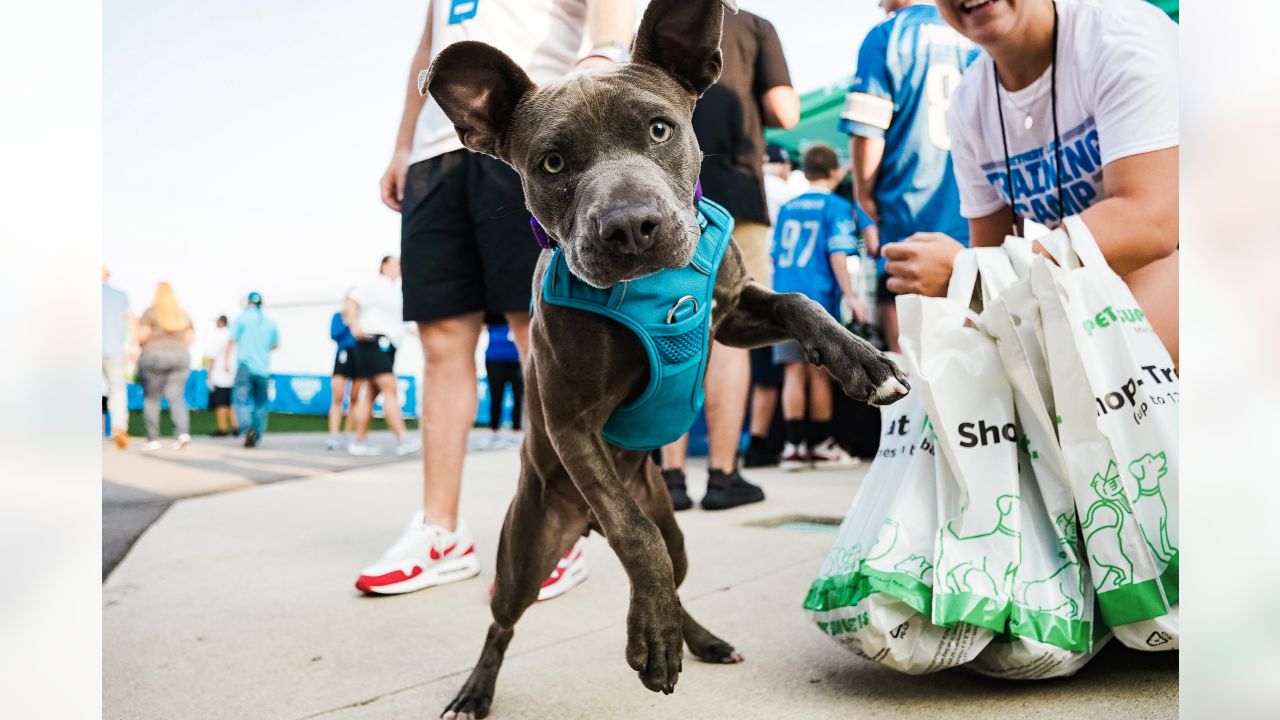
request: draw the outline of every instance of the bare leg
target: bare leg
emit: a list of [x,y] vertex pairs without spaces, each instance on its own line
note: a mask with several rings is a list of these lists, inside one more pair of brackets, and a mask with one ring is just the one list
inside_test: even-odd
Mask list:
[[750,369],[749,354],[746,349],[729,347],[713,341],[706,379],[706,411],[709,451],[708,466],[728,473],[736,468],[741,435],[750,383]]
[[[339,434],[343,415],[343,403],[346,393],[346,387],[347,377],[335,374],[331,378],[331,402],[328,414],[328,430],[330,435],[335,436]],[[221,422],[218,427],[221,431]]]
[[806,387],[808,379],[807,365],[803,363],[787,363],[784,369],[784,382],[782,394],[783,415],[785,420],[792,421],[805,419]]
[[376,393],[376,388],[367,380],[364,384],[364,391],[352,402],[355,421],[355,438],[358,443],[366,442],[371,423],[373,406]]
[[676,469],[683,470],[684,468],[688,450],[688,433],[664,447],[660,451],[663,470],[669,470]]
[[367,380],[356,378],[352,378],[349,392],[347,396],[347,407],[345,425],[345,431],[349,434],[355,434],[358,419],[357,414],[357,406],[362,393],[367,391]]
[[[383,398],[383,413],[388,425],[399,441],[405,435],[406,428],[399,402],[397,382],[395,375],[391,373],[383,373],[373,378],[372,382],[378,392]],[[372,401],[369,408],[372,412]]]
[[484,315],[478,312],[469,315],[418,324],[425,362],[422,421],[424,481],[423,503],[426,522],[452,530],[456,528],[462,469],[466,448],[467,433],[473,422],[477,406],[475,354]]
[[882,327],[888,349],[893,352],[901,352],[899,344],[899,328],[895,302],[882,302],[878,304]]
[[810,365],[801,365],[807,375],[809,407],[809,419],[814,422],[826,422],[832,419],[832,393],[828,374],[820,368]]
[[779,394],[777,386],[753,385],[751,389],[751,406],[750,435],[757,437],[767,437],[770,432]]

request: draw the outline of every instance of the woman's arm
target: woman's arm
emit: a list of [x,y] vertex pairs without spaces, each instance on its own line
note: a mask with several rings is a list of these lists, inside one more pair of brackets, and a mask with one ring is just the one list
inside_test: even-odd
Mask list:
[[1114,271],[1122,276],[1174,253],[1179,244],[1178,201],[1179,152],[1176,147],[1116,159],[1103,168],[1104,197],[1079,215],[1089,228],[1105,258]]

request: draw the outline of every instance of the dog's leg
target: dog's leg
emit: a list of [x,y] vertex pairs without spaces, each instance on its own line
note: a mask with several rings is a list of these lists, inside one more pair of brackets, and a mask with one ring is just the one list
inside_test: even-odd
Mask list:
[[[585,508],[574,508],[543,492],[542,481],[532,476],[531,464],[526,458],[522,464],[521,482],[505,518],[499,541],[494,589],[491,605],[493,617],[480,657],[471,675],[441,716],[449,720],[467,720],[483,718],[488,715],[499,670],[516,622],[536,599],[541,584],[562,557],[587,528]],[[546,442],[545,438],[531,438],[528,445]]]
[[[663,538],[672,563],[674,584],[678,589],[686,575],[687,561],[682,532],[678,525],[665,484],[652,461],[647,461],[645,470],[648,492],[642,503],[646,515],[654,522]],[[743,659],[731,644],[719,638],[700,625],[682,606],[682,629],[685,643],[693,655],[703,661],[713,663],[738,663]]]
[[717,327],[716,339],[724,344],[737,347],[759,347],[791,339],[799,342],[810,362],[827,370],[849,397],[875,405],[887,405],[905,396],[910,387],[903,372],[881,352],[843,327],[816,302],[798,293],[775,293],[751,281],[743,287],[735,306]]

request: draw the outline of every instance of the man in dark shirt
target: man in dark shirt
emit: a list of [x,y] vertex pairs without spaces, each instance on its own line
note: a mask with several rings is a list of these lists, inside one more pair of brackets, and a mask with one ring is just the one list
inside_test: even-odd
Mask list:
[[[771,273],[769,221],[763,183],[764,126],[790,128],[799,121],[799,99],[794,91],[777,33],[769,22],[747,11],[725,15],[722,39],[723,71],[717,84],[708,90],[698,102],[692,122],[704,156],[700,177],[706,196],[724,206],[735,218],[734,236],[752,277],[769,286]],[[707,495],[702,500],[703,509],[724,509],[764,499],[763,491],[743,479],[736,468],[739,443],[753,367],[747,351],[714,343],[705,383],[709,454]],[[687,436],[662,450],[663,472],[676,509],[684,509],[693,505],[685,487],[684,462],[687,451]],[[765,363],[772,371],[772,364],[765,349]]]

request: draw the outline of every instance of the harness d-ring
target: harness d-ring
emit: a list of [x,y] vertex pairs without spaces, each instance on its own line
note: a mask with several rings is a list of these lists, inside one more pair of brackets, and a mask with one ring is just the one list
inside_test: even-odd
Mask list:
[[687,295],[678,299],[669,311],[666,320],[667,325],[676,322],[675,317],[677,311],[686,301],[693,304],[693,313],[696,314],[698,310],[698,306],[697,299],[691,295]]

